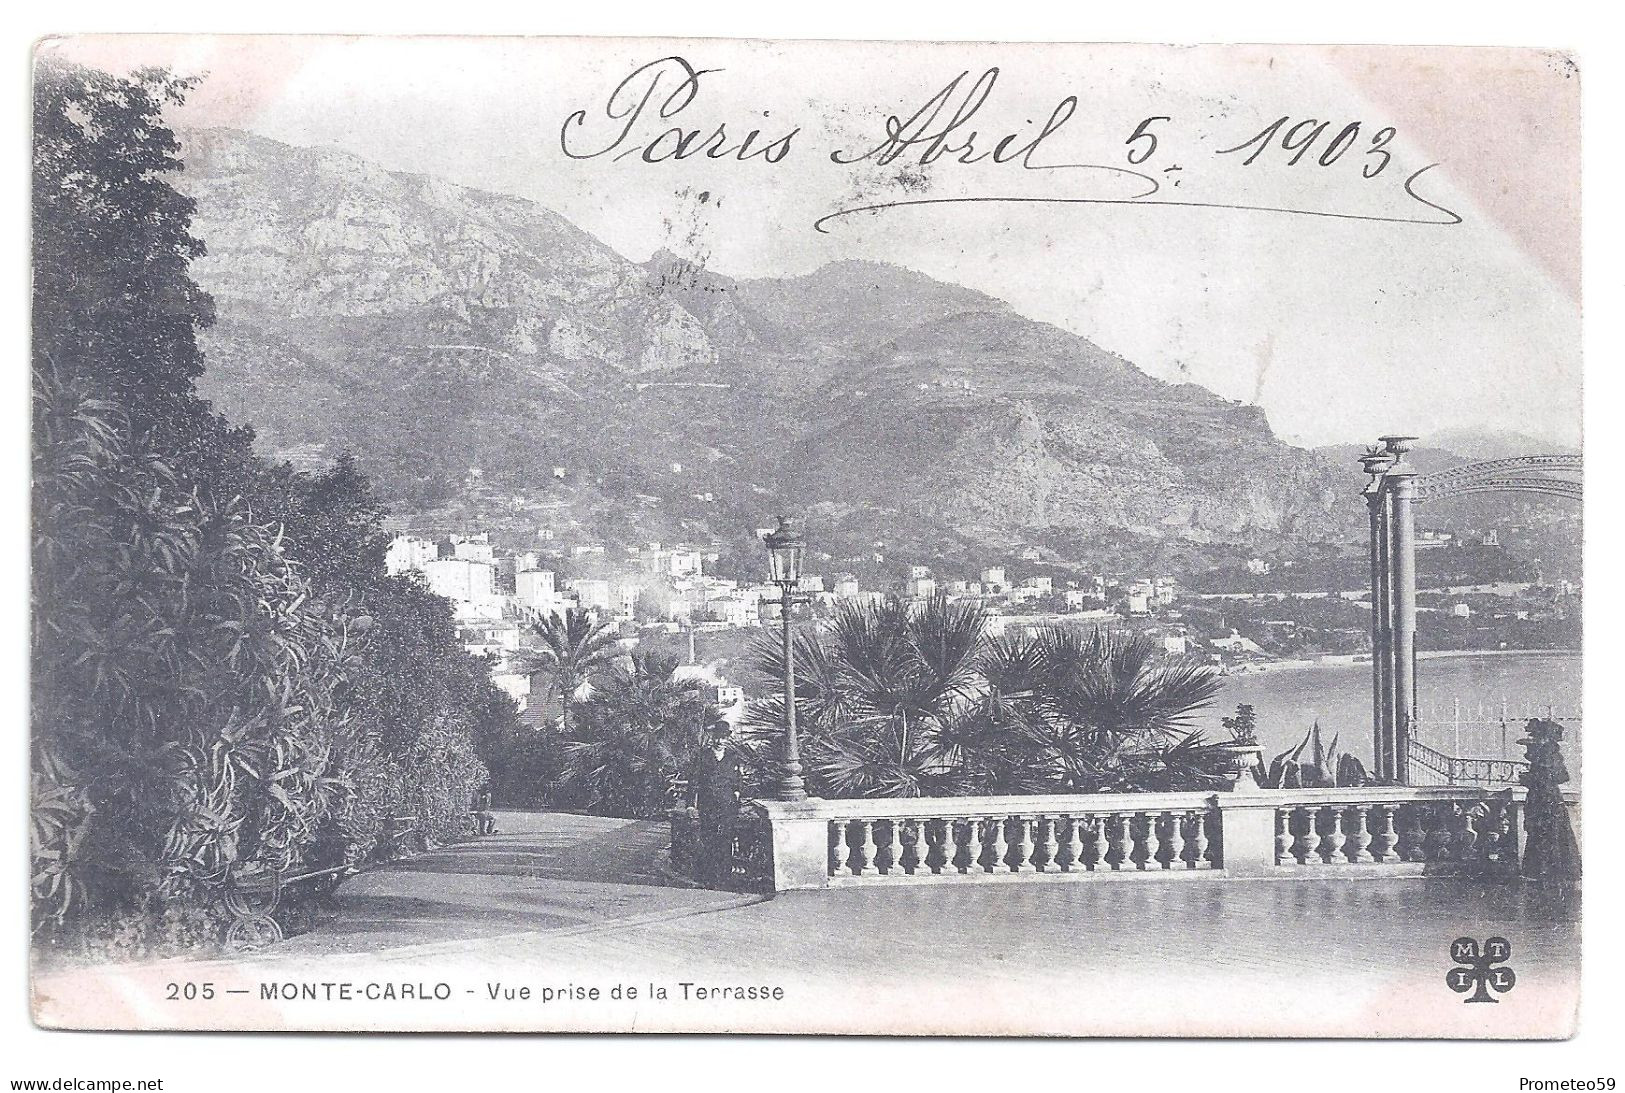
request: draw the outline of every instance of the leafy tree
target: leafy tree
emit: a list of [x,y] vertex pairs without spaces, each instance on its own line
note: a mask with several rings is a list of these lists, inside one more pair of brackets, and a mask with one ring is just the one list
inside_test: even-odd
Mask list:
[[87,395],[84,381],[65,387],[43,377],[36,380],[33,577],[34,887],[38,927],[59,928],[70,915],[197,899],[255,869],[285,870],[303,861],[317,830],[342,807],[353,784],[337,756],[352,732],[346,674],[370,621],[321,600],[287,554],[280,533],[252,521],[240,506],[214,506],[186,488],[152,445],[132,439],[115,406]]
[[195,332],[214,321],[213,302],[188,275],[189,262],[205,253],[203,243],[189,233],[194,202],[171,187],[165,178],[182,169],[177,141],[161,119],[165,106],[179,104],[197,81],[149,68],[124,78],[46,58],[37,69],[34,115],[33,310],[36,361],[65,379],[88,378],[129,413],[132,429],[139,434],[156,420],[171,420],[195,402],[192,385],[204,367]]
[[122,78],[48,60],[37,71],[34,165],[34,254],[33,885],[37,924],[55,930],[121,913],[143,922],[198,910],[205,925],[214,897],[247,874],[364,859],[387,815],[411,813],[432,838],[449,838],[468,828],[468,800],[487,775],[475,745],[512,732],[515,708],[457,642],[448,605],[417,583],[385,575],[380,507],[352,459],[312,476],[256,457],[251,434],[214,414],[192,387],[204,364],[195,335],[213,319],[212,303],[188,273],[203,244],[189,233],[193,204],[166,181],[180,167],[177,142],[161,118],[196,82],[154,70]]

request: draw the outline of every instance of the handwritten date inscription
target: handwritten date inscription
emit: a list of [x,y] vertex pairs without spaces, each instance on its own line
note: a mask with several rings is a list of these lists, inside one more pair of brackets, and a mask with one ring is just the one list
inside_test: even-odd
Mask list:
[[[828,160],[839,165],[902,163],[914,167],[982,164],[1022,172],[1049,172],[1051,178],[1128,180],[1134,192],[1068,191],[947,197],[915,196],[837,209],[814,221],[820,233],[841,217],[913,206],[994,203],[1063,205],[1180,206],[1435,226],[1460,224],[1459,214],[1417,193],[1416,182],[1437,163],[1414,169],[1401,183],[1409,205],[1389,214],[1245,202],[1241,200],[1205,201],[1175,195],[1195,148],[1187,134],[1180,154],[1170,152],[1180,133],[1179,119],[1169,114],[1148,114],[1127,130],[1120,162],[1069,162],[1060,147],[1081,106],[1076,95],[1063,96],[1044,119],[1012,131],[985,132],[976,123],[997,87],[1001,69],[991,66],[973,78],[969,69],[953,77],[909,115],[889,115],[873,142],[828,151]],[[641,65],[625,77],[598,107],[573,111],[560,126],[560,150],[571,159],[657,164],[698,158],[779,165],[791,157],[805,132],[800,126],[770,130],[723,121],[694,125],[688,122],[702,89],[702,79],[722,70],[698,68],[679,55]],[[1236,144],[1212,147],[1207,156],[1246,171],[1280,169],[1349,171],[1354,184],[1370,184],[1387,174],[1395,156],[1396,127],[1283,115]]]

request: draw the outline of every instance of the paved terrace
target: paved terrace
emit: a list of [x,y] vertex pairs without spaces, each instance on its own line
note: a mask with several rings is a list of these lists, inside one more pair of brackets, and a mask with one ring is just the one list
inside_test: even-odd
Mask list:
[[[1578,927],[1555,919],[1525,887],[1438,879],[1231,880],[1220,876],[1048,884],[882,886],[780,894],[772,899],[694,889],[665,871],[665,824],[549,814],[499,813],[499,835],[429,853],[352,878],[338,891],[339,918],[256,957],[229,964],[147,966],[110,993],[108,1005],[141,1023],[343,1028],[382,1022],[403,1028],[978,1032],[1349,1036],[1563,1035],[1570,1027],[1577,998]],[[205,976],[257,992],[264,981],[448,982],[455,996],[450,1003],[268,1003],[246,995],[231,1007],[152,1003],[156,980]],[[1444,985],[1451,939],[1497,935],[1511,940],[1518,986],[1494,1005],[1466,1005]],[[784,986],[783,1002],[681,999],[683,984]],[[540,988],[600,987],[600,1000],[539,1002]],[[530,1001],[499,1002],[485,997],[492,983],[533,988]],[[84,990],[75,973],[43,978],[42,996]],[[639,986],[639,1001],[609,1001],[615,983]],[[648,999],[649,985],[665,986],[668,999]]]

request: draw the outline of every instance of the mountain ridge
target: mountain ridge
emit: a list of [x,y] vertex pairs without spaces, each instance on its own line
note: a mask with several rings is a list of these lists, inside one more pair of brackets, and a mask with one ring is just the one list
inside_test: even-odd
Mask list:
[[761,521],[761,511],[803,510],[846,552],[881,538],[924,550],[939,540],[974,554],[1041,539],[1120,553],[1166,554],[1169,543],[1240,550],[1342,538],[1357,522],[1349,469],[1276,438],[1262,409],[1229,401],[1192,384],[1167,384],[1082,336],[1022,316],[1001,299],[890,264],[847,259],[787,278],[733,279],[664,251],[636,264],[538,203],[381,168],[349,153],[304,148],[227,130],[182,133],[187,167],[176,183],[199,202],[193,230],[208,246],[194,273],[216,299],[220,322],[205,334],[203,393],[235,419],[254,426],[272,453],[330,457],[350,449],[398,508],[426,510],[452,502],[478,467],[483,490],[505,492],[587,534],[730,540]]

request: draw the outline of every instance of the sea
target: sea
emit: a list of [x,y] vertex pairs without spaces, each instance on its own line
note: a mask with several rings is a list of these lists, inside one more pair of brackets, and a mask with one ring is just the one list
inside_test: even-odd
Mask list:
[[[1565,722],[1564,754],[1572,773],[1578,781],[1582,658],[1578,652],[1519,652],[1422,654],[1417,666],[1420,741],[1443,753],[1467,757],[1523,758],[1517,743],[1525,717],[1554,715]],[[1193,722],[1210,740],[1227,737],[1219,721],[1242,703],[1252,703],[1258,715],[1258,736],[1268,758],[1297,744],[1318,720],[1325,743],[1336,735],[1338,749],[1356,755],[1370,768],[1373,759],[1371,662],[1321,662],[1272,664],[1258,670],[1226,675],[1218,699]],[[1505,708],[1509,723],[1503,733],[1500,714]]]

